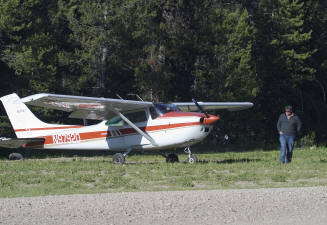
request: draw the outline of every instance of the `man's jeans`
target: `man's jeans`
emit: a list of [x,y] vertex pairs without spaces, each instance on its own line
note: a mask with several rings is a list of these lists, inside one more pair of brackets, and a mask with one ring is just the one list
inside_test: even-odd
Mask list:
[[295,136],[285,135],[286,134],[281,134],[279,139],[280,141],[281,148],[280,149],[280,162],[283,163],[287,163],[291,162],[292,158],[293,148]]

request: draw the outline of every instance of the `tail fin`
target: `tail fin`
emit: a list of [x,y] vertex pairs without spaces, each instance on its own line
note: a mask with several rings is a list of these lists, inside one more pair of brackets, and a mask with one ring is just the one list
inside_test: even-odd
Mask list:
[[3,104],[8,116],[14,130],[16,134],[17,138],[25,138],[38,136],[31,130],[34,128],[43,128],[48,127],[51,125],[46,123],[45,123],[38,119],[28,108],[25,104],[20,102],[20,99],[17,94],[13,93],[14,94],[7,95],[0,98]]

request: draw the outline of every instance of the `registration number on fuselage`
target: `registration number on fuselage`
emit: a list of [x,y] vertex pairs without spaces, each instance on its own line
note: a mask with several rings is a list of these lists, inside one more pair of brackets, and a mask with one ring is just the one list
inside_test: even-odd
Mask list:
[[74,144],[80,142],[81,138],[79,133],[71,133],[69,134],[58,134],[52,135],[53,143],[56,144]]

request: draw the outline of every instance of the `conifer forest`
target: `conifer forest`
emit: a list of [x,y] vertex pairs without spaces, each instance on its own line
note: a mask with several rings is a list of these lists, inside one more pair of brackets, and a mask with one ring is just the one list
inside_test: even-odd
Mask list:
[[[243,101],[255,103],[253,108],[237,112],[209,112],[221,115],[221,120],[217,122],[215,130],[207,141],[216,143],[227,133],[232,142],[254,142],[261,146],[267,147],[278,142],[276,123],[285,105],[292,105],[296,114],[302,119],[303,127],[299,140],[317,145],[327,143],[327,1],[323,0],[0,0],[0,97],[15,92],[21,97],[39,93],[50,93],[113,98],[117,98],[117,94],[125,99],[136,99],[131,94],[137,94],[145,100],[162,102],[185,101],[190,102],[193,97],[198,101]],[[69,123],[66,113],[45,109],[31,108],[36,115],[47,122]],[[0,136],[10,137],[14,135],[3,107],[0,103]]]

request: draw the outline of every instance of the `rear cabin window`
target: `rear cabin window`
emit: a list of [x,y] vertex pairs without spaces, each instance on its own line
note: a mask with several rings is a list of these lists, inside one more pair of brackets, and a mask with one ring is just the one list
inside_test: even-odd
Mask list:
[[126,114],[123,115],[125,116],[133,123],[135,123],[147,121],[147,119],[145,111],[137,111],[139,112],[135,112]]
[[[147,119],[145,111],[139,111],[137,112],[122,114],[126,117],[133,123],[135,123],[147,121]],[[120,116],[115,116],[108,120],[105,124],[108,126],[124,126],[125,123]]]
[[124,124],[124,122],[120,116],[117,116],[113,117],[105,123],[107,124],[105,125],[110,126],[123,126]]

